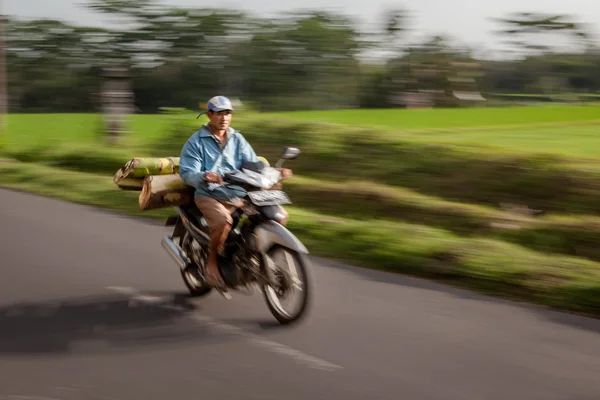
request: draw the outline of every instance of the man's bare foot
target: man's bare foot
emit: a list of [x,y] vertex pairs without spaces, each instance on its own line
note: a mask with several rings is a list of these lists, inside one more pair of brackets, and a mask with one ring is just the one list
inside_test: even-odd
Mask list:
[[216,265],[208,265],[207,268],[207,282],[208,284],[213,286],[217,285],[221,286],[225,284]]
[[226,285],[217,267],[218,266],[207,266],[207,284],[213,287],[222,295],[227,299],[231,299],[231,295],[229,293]]

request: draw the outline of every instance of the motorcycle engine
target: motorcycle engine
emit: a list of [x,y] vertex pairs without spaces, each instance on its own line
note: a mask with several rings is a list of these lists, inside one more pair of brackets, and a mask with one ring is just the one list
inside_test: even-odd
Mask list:
[[219,270],[227,286],[233,287],[237,286],[241,284],[241,275],[239,270],[236,265],[235,261],[230,257],[219,255],[218,258],[218,264]]

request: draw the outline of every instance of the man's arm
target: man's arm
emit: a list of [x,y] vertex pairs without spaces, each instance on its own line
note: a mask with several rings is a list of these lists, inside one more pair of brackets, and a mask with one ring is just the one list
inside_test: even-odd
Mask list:
[[[254,150],[247,140],[240,134],[240,142],[241,140],[240,146],[241,158],[243,162],[255,162],[259,161],[257,156]],[[282,179],[286,179],[292,176],[292,170],[285,168],[279,168],[282,174]]]
[[258,158],[254,150],[247,140],[245,139],[243,135],[239,134],[241,159],[242,162],[257,162]]
[[204,174],[202,171],[202,156],[198,145],[191,139],[186,142],[181,152],[180,161],[179,174],[185,184],[197,188],[204,185]]

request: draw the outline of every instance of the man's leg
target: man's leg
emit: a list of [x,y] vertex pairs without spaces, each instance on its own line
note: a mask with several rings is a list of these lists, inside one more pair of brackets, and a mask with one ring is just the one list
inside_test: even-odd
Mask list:
[[200,196],[195,198],[196,205],[202,213],[208,225],[210,232],[209,253],[207,265],[207,282],[212,286],[225,286],[217,267],[217,256],[222,249],[232,227],[233,220],[231,213],[236,207],[226,205],[211,197]]

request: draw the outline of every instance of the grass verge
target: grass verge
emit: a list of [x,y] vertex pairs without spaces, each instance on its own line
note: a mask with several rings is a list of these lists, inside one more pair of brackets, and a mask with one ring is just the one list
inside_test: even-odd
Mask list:
[[505,241],[538,251],[588,258],[595,261],[600,261],[600,249],[597,242],[600,237],[600,218],[595,215],[532,215],[531,210],[507,204],[500,209],[485,206],[456,202],[419,193],[409,189],[366,182],[339,182],[318,180],[297,176],[286,183],[285,189],[298,205],[316,212],[365,221],[375,221],[379,220],[400,221],[439,228],[462,236],[487,238]]

